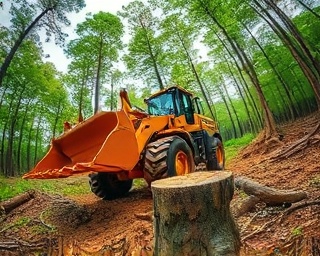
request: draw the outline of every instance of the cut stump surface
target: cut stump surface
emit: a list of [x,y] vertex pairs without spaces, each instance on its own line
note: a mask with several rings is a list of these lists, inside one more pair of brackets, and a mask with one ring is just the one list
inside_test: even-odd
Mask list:
[[182,176],[178,176],[160,180],[153,182],[151,186],[154,200],[154,255],[164,255],[168,256],[173,255],[177,256],[181,255],[195,255],[199,256],[204,255],[238,255],[240,248],[240,240],[238,231],[230,211],[230,202],[233,196],[234,190],[233,176],[231,172],[223,171],[212,171],[208,172],[197,172]]

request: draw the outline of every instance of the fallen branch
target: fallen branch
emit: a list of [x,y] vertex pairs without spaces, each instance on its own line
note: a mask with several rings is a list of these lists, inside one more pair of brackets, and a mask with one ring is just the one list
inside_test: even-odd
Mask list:
[[253,236],[262,232],[263,231],[269,226],[273,225],[278,218],[279,220],[279,217],[276,217],[274,218],[268,222],[265,223],[261,226],[255,230],[251,233],[241,238],[242,243],[243,242],[249,238]]
[[284,217],[290,214],[296,210],[306,207],[314,205],[320,205],[320,201],[319,200],[317,201],[305,202],[301,204],[296,205],[289,208],[280,215],[275,217],[271,220],[267,222],[251,233],[241,238],[242,242],[255,235],[258,234],[263,231],[268,227],[273,225],[277,225],[281,223],[282,223]]
[[283,213],[281,217],[280,222],[282,221],[285,216],[287,216],[293,212],[299,209],[314,205],[320,205],[320,201],[318,200],[316,201],[312,201],[306,202],[299,204],[296,205],[289,208],[285,211]]
[[19,244],[15,243],[17,242],[7,241],[9,242],[0,242],[0,248],[1,250],[4,249],[8,250],[15,249],[19,248]]
[[320,130],[320,121],[317,126],[307,135],[302,138],[295,143],[293,144],[282,152],[281,152],[273,157],[270,158],[271,161],[275,161],[280,160],[284,158],[287,158],[300,151],[304,149],[310,144],[315,144],[320,142],[320,136],[315,133],[318,133]]
[[16,208],[34,198],[35,196],[35,191],[33,190],[31,190],[24,193],[14,197],[2,203],[1,202],[0,209],[2,213],[7,214]]
[[234,180],[236,187],[243,190],[247,195],[253,195],[260,199],[260,201],[265,202],[268,206],[277,205],[281,205],[285,203],[292,203],[300,201],[307,198],[307,194],[302,191],[286,190],[281,190],[262,185],[254,181],[244,177],[236,177]]

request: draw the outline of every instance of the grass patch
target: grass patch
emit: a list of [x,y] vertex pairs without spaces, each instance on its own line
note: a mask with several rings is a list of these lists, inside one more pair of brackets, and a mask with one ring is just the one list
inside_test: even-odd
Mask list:
[[313,177],[309,182],[310,186],[318,188],[320,188],[320,175],[317,175]]
[[88,177],[85,176],[81,177],[71,177],[66,179],[38,180],[25,180],[20,177],[12,178],[7,178],[0,176],[0,201],[4,201],[29,190],[33,189],[52,194],[61,194],[65,196],[72,195],[79,195],[91,193],[90,188],[88,182]]
[[299,227],[296,227],[291,230],[292,236],[298,236],[303,234],[303,232],[302,227],[298,226]]
[[42,224],[37,224],[39,225],[35,225],[31,227],[31,232],[35,235],[39,235],[51,233],[55,232],[55,230],[51,230],[47,227]]
[[242,149],[249,144],[250,144],[255,137],[255,135],[250,133],[246,134],[242,137],[241,138],[231,139],[224,142],[225,151],[226,159],[226,163],[227,163],[232,159],[237,156],[237,155],[241,149]]
[[1,231],[0,229],[0,233],[4,232],[5,230],[12,229],[15,231],[19,230],[22,227],[27,225],[31,220],[29,217],[22,217],[18,219],[12,223],[8,223],[8,225],[6,225]]
[[142,178],[137,178],[139,179],[134,179],[133,182],[133,187],[137,189],[140,189],[145,187],[148,186],[146,181]]

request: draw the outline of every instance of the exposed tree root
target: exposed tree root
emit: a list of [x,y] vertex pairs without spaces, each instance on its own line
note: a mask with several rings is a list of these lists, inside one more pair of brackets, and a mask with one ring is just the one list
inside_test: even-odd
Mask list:
[[242,158],[246,158],[252,155],[262,154],[266,154],[282,146],[283,146],[283,142],[281,141],[283,137],[282,135],[276,134],[273,136],[266,136],[265,131],[262,131],[254,141],[243,150]]
[[253,237],[253,236],[262,232],[267,228],[273,225],[277,225],[281,223],[282,223],[283,219],[290,214],[295,211],[302,208],[314,205],[320,205],[320,201],[316,200],[318,201],[315,201],[305,202],[291,207],[286,210],[280,215],[275,217],[271,220],[267,222],[251,233],[241,238],[242,242],[246,241],[249,238]]
[[[306,192],[301,191],[285,190],[281,190],[262,185],[254,181],[244,177],[236,177],[234,181],[236,187],[241,189],[248,195],[253,195],[258,198],[263,202],[269,205],[280,205],[286,203],[292,203],[300,201],[306,198],[307,196]],[[254,203],[257,200],[253,200]]]
[[300,151],[304,149],[310,145],[312,145],[316,144],[320,142],[320,134],[316,134],[320,132],[320,121],[315,128],[310,133],[299,140],[295,143],[293,144],[282,152],[281,152],[273,157],[270,158],[271,161],[277,161],[281,160],[285,158],[285,159]]
[[298,204],[289,208],[285,211],[283,213],[281,216],[280,223],[283,219],[283,218],[287,216],[293,212],[299,209],[314,205],[320,205],[320,201],[318,200],[316,201],[314,201],[304,202],[300,204]]

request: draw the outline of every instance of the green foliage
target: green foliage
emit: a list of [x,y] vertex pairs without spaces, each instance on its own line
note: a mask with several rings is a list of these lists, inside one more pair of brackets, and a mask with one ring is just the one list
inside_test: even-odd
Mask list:
[[49,229],[49,227],[42,225],[44,224],[39,224],[37,225],[32,225],[30,231],[33,233],[31,234],[38,235],[47,234],[53,232],[57,231],[56,230],[55,228]]
[[315,175],[309,182],[310,186],[317,188],[320,188],[320,175]]
[[139,189],[144,188],[147,186],[148,186],[145,180],[146,179],[141,178],[139,179],[134,179],[133,182],[133,188]]
[[9,229],[13,229],[14,231],[18,231],[20,228],[25,226],[32,221],[31,220],[29,217],[22,217],[13,222],[9,223],[5,226],[4,227],[1,231],[0,229],[0,233],[4,231]]
[[253,134],[245,134],[244,136],[240,138],[232,139],[225,141],[224,142],[225,151],[226,159],[226,163],[227,165],[229,161],[235,157],[236,157],[239,152],[239,151],[252,142],[252,141],[255,137],[255,135]]
[[234,146],[239,147],[243,147],[251,143],[255,136],[254,134],[245,134],[243,137],[239,138],[231,139],[224,142],[224,144],[226,147],[230,147]]
[[291,234],[294,236],[298,236],[303,234],[303,230],[302,227],[298,226],[299,227],[296,227],[291,230]]
[[71,177],[67,179],[38,180],[26,180],[19,178],[5,178],[0,176],[0,201],[4,201],[24,192],[28,191],[33,189],[48,193],[55,194],[60,194],[65,196],[80,195],[91,193],[90,188],[88,184],[88,177],[77,177],[75,178]]

